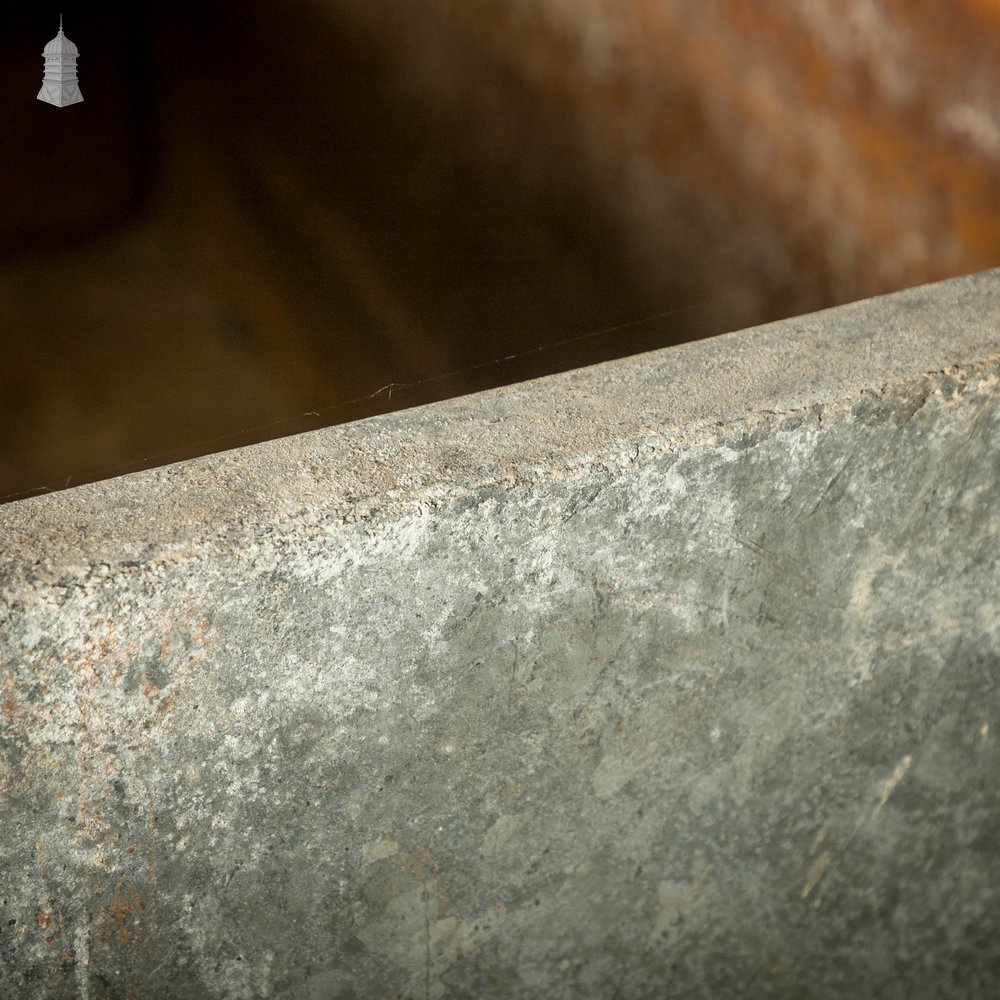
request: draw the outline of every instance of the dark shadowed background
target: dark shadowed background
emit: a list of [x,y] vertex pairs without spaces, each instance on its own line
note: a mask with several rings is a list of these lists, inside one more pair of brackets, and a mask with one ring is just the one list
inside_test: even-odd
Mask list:
[[66,34],[78,45],[82,104],[59,109],[37,101],[44,44],[57,32],[59,8],[5,13],[0,43],[3,121],[0,151],[0,499],[21,496],[687,340],[1000,263],[1000,7],[980,0],[823,0],[752,5],[728,0],[302,0],[284,3],[179,0],[121,12],[108,5],[62,4]]

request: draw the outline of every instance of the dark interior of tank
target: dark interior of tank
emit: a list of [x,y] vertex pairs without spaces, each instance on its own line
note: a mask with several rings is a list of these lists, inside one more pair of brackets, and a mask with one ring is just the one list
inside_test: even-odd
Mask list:
[[904,284],[948,270],[915,266],[867,287],[831,267],[816,224],[797,226],[793,200],[777,209],[754,197],[752,170],[719,137],[725,132],[689,72],[620,47],[602,63],[538,12],[551,5],[518,3],[521,21],[502,20],[500,5],[345,3],[206,3],[64,7],[65,32],[78,46],[82,104],[57,109],[35,99],[41,76],[41,46],[55,33],[57,15],[35,8],[7,13],[0,43],[0,83],[6,96],[0,213],[0,320],[4,343],[0,382],[0,499],[12,499],[725,332]]

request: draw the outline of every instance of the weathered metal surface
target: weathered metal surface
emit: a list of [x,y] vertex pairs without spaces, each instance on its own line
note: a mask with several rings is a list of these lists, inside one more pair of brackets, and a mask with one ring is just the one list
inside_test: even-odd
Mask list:
[[1000,274],[993,272],[768,327],[9,505],[0,512],[0,998],[122,997],[769,996],[992,997],[1000,970],[1000,687]]

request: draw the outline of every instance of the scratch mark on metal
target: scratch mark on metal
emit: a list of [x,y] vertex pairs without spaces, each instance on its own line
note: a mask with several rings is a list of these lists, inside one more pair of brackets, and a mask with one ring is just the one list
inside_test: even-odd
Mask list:
[[739,543],[763,556],[774,556],[774,553],[769,550],[759,543],[749,538],[738,533],[734,533],[734,539]]
[[429,1000],[430,996],[431,956],[430,924],[429,913],[429,891],[425,882],[423,888],[423,895],[425,926],[425,1000]]
[[884,783],[881,790],[880,799],[875,811],[877,812],[886,804],[896,787],[908,771],[912,763],[912,756],[908,754],[903,756],[899,763],[895,768],[892,774]]
[[845,472],[852,463],[854,457],[851,453],[827,484],[816,503],[811,510],[808,516],[813,516],[825,502],[828,496],[832,490],[840,480]]
[[513,655],[509,685],[508,686],[507,709],[507,715],[510,715],[512,709],[514,689],[518,664],[518,650],[516,641],[512,641]]
[[807,899],[822,879],[829,867],[831,860],[831,855],[829,851],[823,851],[815,860],[811,866],[807,875],[806,881],[801,891],[800,895],[803,900]]

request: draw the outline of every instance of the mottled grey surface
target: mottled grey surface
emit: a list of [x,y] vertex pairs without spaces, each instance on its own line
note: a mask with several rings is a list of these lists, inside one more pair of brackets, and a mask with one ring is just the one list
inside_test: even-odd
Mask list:
[[994,997],[1000,980],[1000,278],[993,272],[688,346],[9,505],[0,511],[0,999],[96,998],[643,997]]

